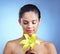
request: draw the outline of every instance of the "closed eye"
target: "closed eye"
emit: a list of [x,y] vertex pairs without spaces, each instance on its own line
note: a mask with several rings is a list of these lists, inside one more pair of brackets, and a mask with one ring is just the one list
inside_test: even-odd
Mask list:
[[23,23],[24,24],[28,24],[28,21],[24,20]]
[[33,19],[32,24],[36,24],[37,23],[35,19],[34,21]]

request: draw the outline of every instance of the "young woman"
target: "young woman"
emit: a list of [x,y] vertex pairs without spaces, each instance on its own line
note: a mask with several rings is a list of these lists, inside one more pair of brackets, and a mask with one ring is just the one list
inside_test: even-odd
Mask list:
[[[53,43],[50,42],[47,42],[37,38],[36,34],[38,27],[41,21],[40,20],[41,20],[41,14],[39,9],[35,5],[31,4],[24,5],[20,10],[19,12],[19,20],[18,20],[19,23],[22,27],[23,28],[23,34],[21,38],[15,40],[12,40],[12,41],[8,41],[8,43],[6,45],[4,49],[4,51],[3,54],[57,54],[56,49]],[[22,49],[24,45],[25,48],[24,48],[25,50]],[[33,37],[34,36],[34,38],[33,39],[29,37]],[[34,43],[34,44],[31,45],[28,44]],[[36,43],[35,43],[35,40],[38,40],[38,41],[36,41]],[[24,44],[26,44],[25,47]],[[24,36],[24,34],[26,35]],[[35,36],[33,34],[35,34]],[[25,40],[25,42],[23,40]],[[31,41],[30,43],[29,41]],[[28,40],[30,40],[28,41]],[[22,42],[24,42],[22,43]],[[30,38],[30,39],[29,38]],[[35,39],[34,39],[35,38]],[[32,39],[32,40],[31,40]],[[27,42],[26,41],[27,41]],[[29,43],[28,42],[29,42]],[[31,50],[32,49],[32,50]]]

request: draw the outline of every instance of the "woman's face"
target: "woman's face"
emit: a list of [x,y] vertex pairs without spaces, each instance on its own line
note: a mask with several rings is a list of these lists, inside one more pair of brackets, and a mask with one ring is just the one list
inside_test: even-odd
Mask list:
[[25,12],[22,16],[21,20],[19,20],[19,22],[21,25],[23,29],[23,32],[29,35],[33,35],[31,34],[36,33],[39,23],[40,19],[39,21],[38,14],[32,11],[28,11],[30,12]]

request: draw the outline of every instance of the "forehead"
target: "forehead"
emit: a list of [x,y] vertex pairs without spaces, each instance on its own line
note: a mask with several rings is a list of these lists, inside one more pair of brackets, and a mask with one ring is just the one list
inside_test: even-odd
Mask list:
[[38,20],[38,14],[32,11],[28,11],[30,12],[26,12],[22,15],[22,19],[29,20],[27,21],[34,20]]

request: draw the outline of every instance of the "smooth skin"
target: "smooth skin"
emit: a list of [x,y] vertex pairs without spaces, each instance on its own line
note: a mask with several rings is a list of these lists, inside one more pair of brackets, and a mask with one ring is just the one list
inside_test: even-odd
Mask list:
[[[23,45],[19,44],[20,41],[24,39],[24,36],[23,36],[20,38],[15,40],[9,41],[8,42],[5,47],[4,50],[3,54],[25,54],[26,51],[30,51],[26,54],[34,53],[35,54],[57,54],[56,48],[55,47],[53,43],[44,41],[40,39],[37,38],[40,42],[42,44],[38,45],[36,43],[34,50],[30,50],[30,47],[28,47],[24,52],[22,49]],[[41,22],[41,18],[39,21],[38,14],[32,11],[28,11],[30,12],[25,12],[22,16],[22,18],[18,20],[19,23],[22,27],[24,32],[23,33],[23,34],[26,33],[31,36],[32,34],[37,32],[38,27]],[[28,30],[32,30],[32,32],[28,32]]]

